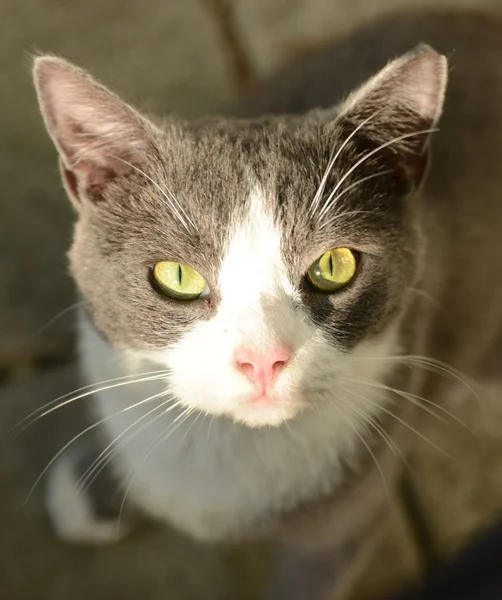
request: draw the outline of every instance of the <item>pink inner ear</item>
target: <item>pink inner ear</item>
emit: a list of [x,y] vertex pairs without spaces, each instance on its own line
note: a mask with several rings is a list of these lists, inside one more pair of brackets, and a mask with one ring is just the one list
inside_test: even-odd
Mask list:
[[344,114],[364,114],[378,111],[377,118],[373,121],[373,125],[381,117],[388,121],[393,109],[401,109],[406,110],[421,117],[432,126],[436,123],[441,113],[444,97],[447,78],[447,65],[446,58],[428,47],[424,47],[419,51],[411,52],[389,63],[378,73],[349,96],[343,109]]
[[[61,164],[61,171],[65,186],[67,191],[73,199],[80,203],[83,195],[93,202],[98,202],[103,200],[103,194],[106,184],[119,174],[110,169],[106,169],[85,162],[81,162],[72,169],[68,169],[64,164]],[[120,171],[125,172],[126,168]]]
[[426,174],[429,164],[429,152],[426,147],[421,153],[407,156],[407,161],[398,163],[394,173],[397,179],[403,182],[407,182],[411,181],[414,187],[418,188],[421,184]]
[[77,178],[74,172],[61,165],[61,171],[65,186],[68,192],[72,198],[79,202],[81,201],[80,195],[79,195]]
[[[137,137],[127,138],[128,131],[123,123],[109,123],[109,130],[105,129],[102,123],[96,123],[82,124],[67,115],[67,121],[60,124],[60,146],[63,151],[63,174],[68,191],[80,202],[84,196],[95,202],[101,201],[106,184],[118,176],[128,173],[134,168],[133,161],[144,152],[146,141],[142,139],[140,126],[135,132]],[[90,127],[94,124],[94,130]]]
[[35,80],[40,103],[47,128],[60,154],[62,165],[61,171],[68,193],[78,202],[85,196],[95,201],[101,200],[105,186],[112,178],[125,174],[133,168],[129,163],[138,164],[145,155],[152,129],[141,115],[106,89],[85,72],[60,59],[48,57],[37,60],[35,67]]

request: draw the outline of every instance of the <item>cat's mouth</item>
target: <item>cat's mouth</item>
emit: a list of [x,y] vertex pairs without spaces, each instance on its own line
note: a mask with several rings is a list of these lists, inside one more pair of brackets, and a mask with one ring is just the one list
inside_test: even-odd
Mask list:
[[258,407],[272,405],[276,404],[280,401],[274,392],[263,391],[255,393],[251,396],[248,402]]
[[277,427],[296,417],[301,410],[300,404],[281,398],[279,394],[272,392],[266,393],[254,393],[249,396],[240,402],[232,409],[231,414],[232,419],[237,422],[253,428],[260,427]]

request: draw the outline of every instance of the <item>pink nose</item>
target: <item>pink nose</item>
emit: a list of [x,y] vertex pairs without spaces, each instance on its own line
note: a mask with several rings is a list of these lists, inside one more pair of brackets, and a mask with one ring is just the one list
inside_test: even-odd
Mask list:
[[236,352],[234,358],[237,367],[250,381],[254,385],[259,389],[262,394],[266,393],[281,370],[286,365],[290,358],[290,352],[284,349],[276,349],[266,354],[259,354],[247,349],[241,349]]

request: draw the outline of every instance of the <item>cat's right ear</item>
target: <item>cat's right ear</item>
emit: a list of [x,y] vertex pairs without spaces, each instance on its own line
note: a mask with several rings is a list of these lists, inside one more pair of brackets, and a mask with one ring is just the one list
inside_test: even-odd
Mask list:
[[108,184],[116,178],[128,173],[142,163],[152,142],[153,126],[137,112],[93,79],[89,74],[64,60],[50,56],[35,58],[33,74],[39,102],[46,127],[59,153],[62,176],[68,195],[79,206],[85,201],[98,202],[106,198]]
[[428,160],[428,143],[431,133],[435,130],[442,111],[447,81],[447,59],[426,44],[422,44],[410,52],[391,62],[354,92],[347,99],[340,107],[339,118],[344,119],[360,130],[361,135],[378,144],[382,150],[388,149],[391,161],[401,177],[411,183],[415,188],[419,186],[425,173]]

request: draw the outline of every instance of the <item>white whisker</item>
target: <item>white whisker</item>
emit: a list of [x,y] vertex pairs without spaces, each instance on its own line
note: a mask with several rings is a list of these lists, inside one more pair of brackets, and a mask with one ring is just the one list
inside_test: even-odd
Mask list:
[[[331,205],[336,204],[341,197],[355,187],[360,185],[363,183],[372,179],[386,175],[392,172],[391,170],[384,170],[364,177],[350,184],[331,200],[333,193],[330,194],[323,209],[324,213],[327,213]],[[330,219],[322,223],[320,230],[327,226],[335,220],[339,220],[342,216],[346,216],[352,213],[343,213],[340,215],[335,215]],[[372,211],[353,211],[354,214],[366,212],[373,215]],[[319,219],[322,218],[320,214]]]
[[390,499],[390,495],[388,485],[382,468],[375,454],[369,445],[364,438],[360,433],[352,424],[340,408],[333,402],[332,405],[346,424],[349,426],[359,439],[369,453],[377,468],[381,477],[385,493],[388,499]]
[[76,435],[59,450],[51,459],[42,471],[35,481],[28,494],[24,503],[28,503],[34,491],[47,472],[60,456],[74,443],[83,436],[97,427],[121,414],[133,409],[152,400],[157,395],[140,401],[132,405],[130,405],[112,415],[105,417],[90,425]]
[[[147,412],[127,427],[117,436],[111,441],[84,473],[81,477],[76,486],[78,490],[85,492],[85,484],[97,469],[100,469],[88,483],[89,487],[109,461],[145,428],[144,425],[117,444],[128,432],[152,414],[162,409],[174,399],[170,396],[168,399]],[[149,420],[146,426],[149,426],[159,418],[163,417],[181,403],[177,402],[170,407],[170,408],[163,410],[161,414],[156,416],[154,419]],[[167,391],[148,398],[150,401],[168,394]]]
[[430,294],[424,290],[414,287],[409,287],[408,290],[409,291],[423,297],[424,298],[428,300],[433,304],[435,304],[437,308],[445,312],[446,312],[445,308],[441,304],[439,301]]
[[316,211],[319,203],[324,192],[327,180],[333,168],[333,167],[341,153],[348,144],[359,131],[371,120],[379,113],[381,109],[379,109],[372,114],[358,125],[348,136],[338,149],[334,156],[330,160],[309,209],[309,213],[312,214]]
[[[369,427],[371,427],[381,436],[395,456],[399,456],[407,468],[408,466],[407,462],[400,449],[394,441],[381,425],[368,415],[367,415],[347,399],[337,394],[336,398],[341,401],[351,410],[362,419],[362,422],[366,423],[367,431],[371,433]],[[351,390],[344,388],[345,393],[346,392],[352,393]],[[364,400],[366,399],[360,396],[358,396]]]
[[88,303],[84,300],[73,304],[60,311],[39,329],[37,330],[35,335],[40,335],[48,329],[59,319],[63,316],[75,309],[85,305]]
[[117,528],[120,529],[120,522],[123,512],[128,494],[132,486],[137,475],[142,467],[148,459],[159,446],[161,444],[165,442],[173,432],[180,427],[190,416],[190,415],[198,410],[193,407],[189,407],[184,411],[174,420],[171,428],[166,432],[162,432],[159,436],[158,435],[150,446],[150,448],[133,471],[128,484],[124,492],[119,512],[119,516],[117,522]]
[[418,366],[427,370],[449,376],[463,384],[472,394],[481,406],[482,402],[474,387],[480,385],[463,373],[444,362],[431,357],[416,355],[396,355],[398,356],[376,357],[362,357],[354,358],[355,361],[361,362],[390,361],[399,362],[411,368]]
[[214,412],[213,414],[211,414],[210,420],[208,425],[207,434],[207,440],[209,441],[210,436],[210,432],[215,416]]
[[434,403],[414,394],[391,387],[385,384],[364,378],[359,376],[354,378],[348,378],[344,377],[343,380],[350,384],[360,384],[366,386],[388,391],[393,393],[404,399],[408,400],[413,404],[421,408],[426,412],[443,423],[447,421],[430,408],[421,404],[423,402],[431,405],[439,409],[441,408]]
[[[96,386],[101,386],[105,384],[121,381],[125,385],[158,379],[155,377],[151,380],[149,376],[157,375],[160,380],[170,372],[166,370],[158,370],[156,371],[142,373],[139,380],[137,375],[130,375],[118,377],[87,385],[67,393],[51,401],[36,409],[22,419],[12,428],[11,433],[16,432],[16,436],[23,432],[27,428],[39,419],[44,417],[56,410],[74,401],[78,400],[94,393],[99,393],[111,388],[103,387],[93,390],[88,393],[71,398],[55,407],[53,406],[71,395],[77,393],[87,390]],[[53,407],[49,412],[48,407]],[[25,421],[31,421],[28,423]]]
[[[112,385],[105,386],[94,389],[70,398],[61,402],[59,401],[68,396],[68,394],[48,403],[51,407],[45,410],[45,406],[40,408],[21,420],[15,428],[21,427],[16,433],[17,436],[40,419],[44,418],[55,411],[76,401],[94,394],[101,393],[108,390],[128,385],[165,379],[166,375],[164,371],[163,374],[159,375],[137,378],[130,381],[121,381]],[[93,386],[85,386],[80,389],[85,389]],[[55,406],[53,405],[58,402],[60,403]],[[116,378],[120,380],[125,378]],[[28,423],[25,422],[30,419]]]
[[437,129],[426,129],[420,131],[404,134],[394,138],[380,145],[367,153],[360,159],[353,164],[344,175],[340,178],[320,212],[318,218],[321,220],[326,211],[329,199],[336,194],[336,193],[340,188],[342,184],[357,168],[378,152],[393,144],[415,136],[429,134],[437,131]]
[[[437,451],[446,457],[451,458],[447,453],[424,435],[419,431],[409,424],[394,413],[380,404],[364,396],[360,396],[363,400],[375,407],[379,410],[383,412],[393,418],[416,435],[424,441],[430,445]],[[350,393],[350,390],[344,388],[344,390]]]
[[421,396],[395,388],[379,382],[364,378],[359,377],[355,378],[345,378],[343,379],[356,385],[360,383],[366,386],[388,391],[395,394],[404,399],[421,408],[426,412],[437,419],[442,422],[447,422],[447,420],[437,414],[434,410],[422,405],[422,403],[433,406],[434,408],[443,413],[448,417],[454,420],[460,425],[473,434],[474,433],[464,422],[451,412],[436,403]]
[[196,229],[195,225],[174,195],[166,185],[166,191],[153,179],[143,171],[131,163],[119,157],[109,154],[107,155],[112,158],[120,161],[136,171],[143,176],[155,186],[165,199],[173,211],[188,233],[190,233],[190,229],[188,225],[189,224],[195,229]]

